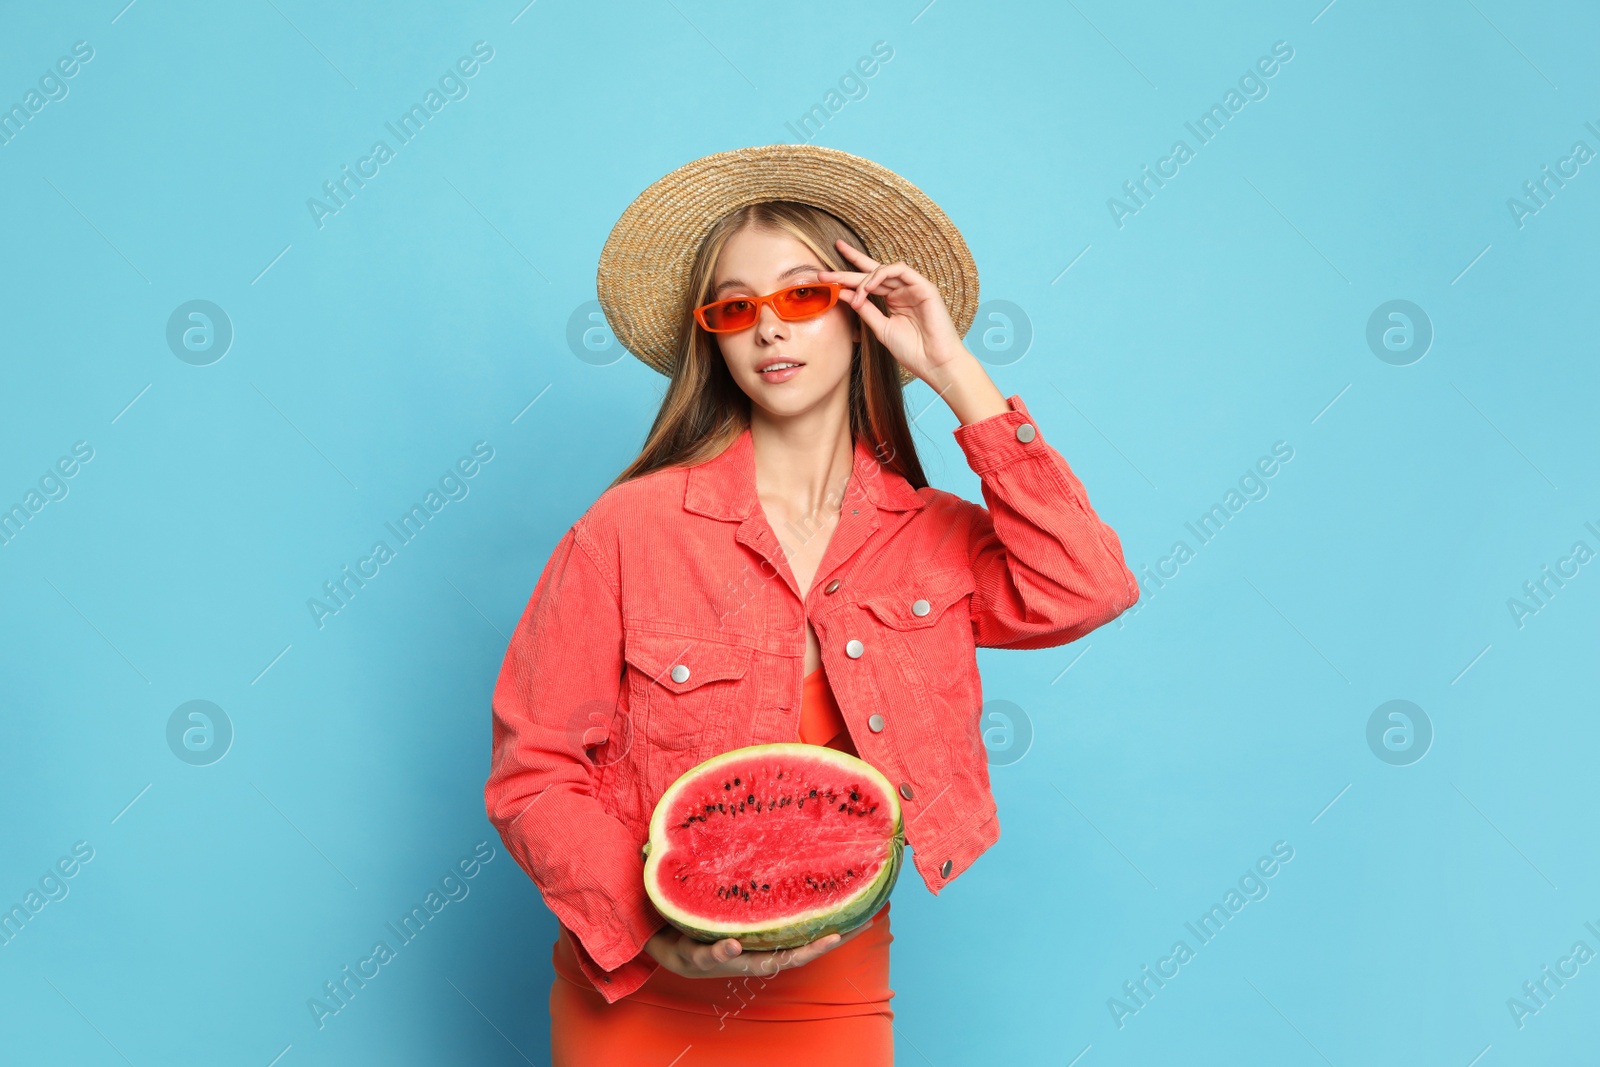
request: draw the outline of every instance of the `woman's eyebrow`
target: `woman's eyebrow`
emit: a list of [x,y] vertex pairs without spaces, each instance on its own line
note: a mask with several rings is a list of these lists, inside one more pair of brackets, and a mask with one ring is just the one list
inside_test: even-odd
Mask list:
[[[813,264],[803,264],[791,267],[780,274],[779,279],[786,279],[796,274],[810,272],[819,272],[823,269]],[[717,284],[713,290],[713,295],[718,294],[729,288],[752,288],[746,283],[737,279],[729,279]]]

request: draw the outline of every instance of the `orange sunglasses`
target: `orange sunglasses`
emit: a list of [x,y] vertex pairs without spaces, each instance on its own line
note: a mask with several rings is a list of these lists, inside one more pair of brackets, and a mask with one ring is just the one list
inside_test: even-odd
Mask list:
[[693,309],[696,319],[708,332],[719,333],[737,332],[749,328],[757,322],[762,305],[770,305],[778,317],[785,321],[798,321],[822,315],[837,303],[841,282],[812,282],[785,288],[764,296],[742,296],[712,302]]

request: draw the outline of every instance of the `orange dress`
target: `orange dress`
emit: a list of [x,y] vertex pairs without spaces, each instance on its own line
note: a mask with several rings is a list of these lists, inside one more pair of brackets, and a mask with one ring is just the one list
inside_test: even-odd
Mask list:
[[[803,966],[781,970],[771,977],[687,978],[660,967],[633,993],[609,1005],[584,976],[573,953],[571,932],[562,926],[552,955],[556,974],[550,995],[552,1067],[635,1067],[640,1064],[704,1067],[729,1064],[759,1064],[763,1067],[848,1063],[856,1067],[877,1067],[894,1063],[889,978],[889,902],[884,903],[872,925],[846,943]],[[799,740],[857,754],[821,667],[805,676]]]

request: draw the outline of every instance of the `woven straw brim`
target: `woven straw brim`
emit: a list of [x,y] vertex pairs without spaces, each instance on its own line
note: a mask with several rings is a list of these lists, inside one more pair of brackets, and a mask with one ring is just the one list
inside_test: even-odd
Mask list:
[[[978,271],[964,239],[942,210],[916,186],[882,165],[842,151],[818,146],[781,144],[740,149],[705,156],[670,172],[641,193],[622,214],[605,243],[597,271],[597,297],[614,336],[633,355],[670,378],[679,346],[678,325],[694,259],[711,226],[728,212],[761,200],[793,200],[828,210],[860,234],[867,253],[880,263],[903,261],[933,282],[942,296],[960,337],[970,328],[979,302]],[[901,382],[909,382],[913,375],[901,367]]]

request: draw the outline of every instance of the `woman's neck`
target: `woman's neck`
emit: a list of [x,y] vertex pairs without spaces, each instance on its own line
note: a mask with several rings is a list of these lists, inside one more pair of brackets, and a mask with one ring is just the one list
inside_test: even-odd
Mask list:
[[775,418],[757,408],[752,412],[751,431],[755,462],[757,495],[765,506],[779,508],[788,518],[805,519],[838,512],[853,465],[853,448],[847,409],[840,405],[836,410],[815,410],[791,417]]

